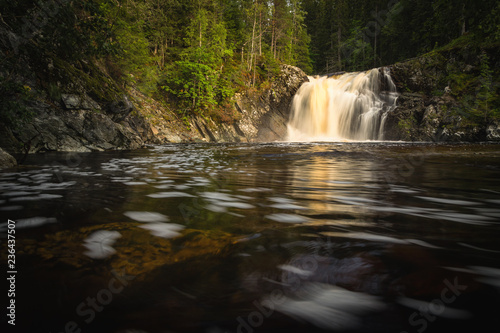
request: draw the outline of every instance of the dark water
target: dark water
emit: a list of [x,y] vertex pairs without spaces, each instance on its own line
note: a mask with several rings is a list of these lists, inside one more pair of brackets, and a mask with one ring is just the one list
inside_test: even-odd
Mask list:
[[1,269],[7,273],[7,219],[16,220],[16,281],[15,286],[16,326],[6,326],[13,332],[252,332],[425,332],[480,331],[500,325],[500,145],[447,145],[384,143],[306,144],[213,145],[203,144],[162,146],[130,152],[78,153],[50,153],[30,157],[26,165],[0,173]]

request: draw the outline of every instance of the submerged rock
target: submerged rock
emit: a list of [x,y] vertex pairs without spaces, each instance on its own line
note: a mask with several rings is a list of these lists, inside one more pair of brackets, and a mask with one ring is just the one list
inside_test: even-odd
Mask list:
[[[81,228],[77,230],[67,230],[45,235],[43,240],[39,242],[33,239],[25,239],[26,243],[19,254],[37,257],[37,265],[48,270],[62,265],[83,271],[92,271],[96,265],[108,266],[113,269],[137,277],[137,281],[144,279],[154,270],[163,266],[186,261],[199,256],[221,255],[228,248],[237,242],[240,237],[223,232],[188,229],[183,230],[181,226],[171,223],[156,223],[120,222]],[[168,237],[157,234],[157,224],[163,224],[165,228],[169,228],[177,232]]]

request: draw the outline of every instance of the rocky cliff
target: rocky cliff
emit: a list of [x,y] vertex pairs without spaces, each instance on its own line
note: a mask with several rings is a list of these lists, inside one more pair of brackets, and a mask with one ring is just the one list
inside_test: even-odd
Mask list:
[[389,114],[386,121],[385,140],[436,141],[471,141],[500,140],[500,114],[499,87],[500,67],[499,46],[477,46],[457,43],[414,59],[388,66],[400,96],[397,101],[397,108]]
[[[18,154],[48,151],[71,151],[84,152],[114,149],[136,149],[149,143],[158,144],[170,142],[250,142],[282,140],[286,134],[286,125],[293,96],[302,83],[307,80],[307,76],[298,68],[282,64],[280,73],[273,79],[269,88],[258,91],[249,89],[235,95],[232,113],[238,114],[237,120],[227,123],[216,123],[211,118],[194,117],[182,120],[169,108],[131,88],[123,94],[105,74],[94,67],[90,70],[74,69],[64,71],[63,64],[56,65],[48,63],[47,71],[62,71],[71,84],[64,86],[58,97],[59,103],[51,103],[48,99],[38,98],[27,103],[28,112],[34,115],[31,121],[20,127],[10,127],[0,123],[2,134],[0,146],[9,152]],[[98,81],[97,85],[91,81]]]
[[184,124],[172,113],[158,105],[153,100],[136,95],[137,99],[142,101],[140,111],[145,119],[145,127],[150,129],[145,136],[146,142],[160,143],[171,142],[199,141],[210,142],[264,142],[282,140],[286,137],[286,126],[293,97],[300,86],[309,79],[304,72],[295,66],[281,65],[279,74],[273,79],[270,87],[259,91],[248,89],[235,95],[231,113],[237,114],[237,120],[229,123],[217,123],[210,118],[194,117],[188,120],[188,124]]

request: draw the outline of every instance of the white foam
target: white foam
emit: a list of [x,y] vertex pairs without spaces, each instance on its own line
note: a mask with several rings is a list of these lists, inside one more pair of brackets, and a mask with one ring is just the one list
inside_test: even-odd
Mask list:
[[170,191],[172,192],[160,192],[147,195],[148,197],[155,198],[167,198],[186,197],[195,197],[192,195],[187,193],[174,191]]
[[471,313],[465,310],[455,309],[450,307],[446,307],[441,301],[439,304],[439,311],[430,311],[430,305],[434,303],[430,302],[403,297],[398,298],[398,303],[409,308],[419,311],[423,311],[428,310],[425,312],[430,312],[434,315],[445,318],[452,319],[466,319],[471,317],[472,315]]
[[26,196],[31,195],[35,195],[39,194],[39,192],[35,192],[19,191],[14,191],[10,192],[6,192],[2,193],[3,196],[12,197]]
[[125,185],[133,186],[142,185],[147,185],[147,183],[146,182],[136,181],[131,181],[129,182],[124,182]]
[[244,209],[250,209],[255,208],[255,206],[250,204],[236,201],[222,201],[217,203],[217,205],[219,205],[223,207],[230,207]]
[[284,296],[277,300],[274,298],[265,299],[261,304],[269,308],[268,304],[272,304],[276,311],[280,312],[295,318],[309,322],[320,328],[328,330],[349,330],[358,328],[361,321],[361,316],[369,312],[382,311],[385,306],[377,297],[358,292],[352,292],[339,287],[316,283],[306,283],[300,293],[295,298],[291,298]]
[[83,245],[85,247],[89,250],[83,253],[94,259],[103,259],[112,255],[117,252],[112,246],[121,235],[118,231],[99,230],[93,233],[86,238]]
[[298,275],[302,277],[307,277],[311,275],[312,275],[313,272],[311,271],[304,270],[294,266],[290,265],[279,265],[278,268],[284,271],[292,273]]
[[173,238],[181,235],[178,231],[182,230],[184,227],[180,225],[176,224],[158,223],[149,223],[142,225],[139,227],[150,231],[152,235],[159,237],[166,238]]
[[278,209],[287,210],[303,210],[308,208],[306,208],[295,204],[289,203],[277,203],[270,206],[270,207]]
[[209,204],[204,207],[212,212],[221,213],[227,212],[227,208],[216,204]]
[[276,213],[274,214],[270,214],[265,216],[265,218],[278,222],[287,223],[303,223],[308,221],[309,220],[305,217],[298,215],[294,214]]
[[16,228],[30,228],[37,227],[41,226],[45,224],[54,223],[58,220],[54,217],[30,217],[32,218],[20,219],[16,220]]
[[141,222],[166,222],[169,220],[168,217],[160,213],[155,212],[143,211],[129,211],[122,213],[126,216],[136,221]]

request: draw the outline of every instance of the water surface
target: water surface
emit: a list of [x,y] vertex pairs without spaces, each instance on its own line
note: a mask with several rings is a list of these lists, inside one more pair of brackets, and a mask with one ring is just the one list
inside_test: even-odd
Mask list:
[[[17,311],[16,328],[23,332],[235,332],[439,332],[465,329],[478,331],[499,324],[500,289],[500,145],[448,145],[444,144],[368,143],[175,144],[128,152],[76,153],[52,153],[30,156],[25,166],[0,172],[1,247],[6,248],[7,219],[16,220]],[[7,271],[6,251],[2,251],[2,268]]]

